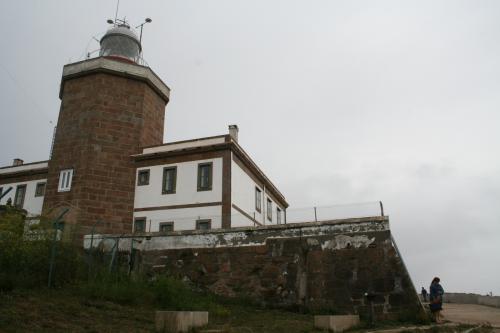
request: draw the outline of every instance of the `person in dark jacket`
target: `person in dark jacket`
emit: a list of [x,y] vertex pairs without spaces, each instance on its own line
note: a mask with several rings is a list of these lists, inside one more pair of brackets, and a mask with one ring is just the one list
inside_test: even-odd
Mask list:
[[436,276],[432,281],[430,286],[429,301],[430,310],[434,315],[435,321],[439,324],[444,322],[441,312],[442,310],[442,306],[444,290],[440,284],[440,279]]
[[424,302],[427,302],[427,294],[428,294],[426,289],[423,286],[421,289],[421,294]]

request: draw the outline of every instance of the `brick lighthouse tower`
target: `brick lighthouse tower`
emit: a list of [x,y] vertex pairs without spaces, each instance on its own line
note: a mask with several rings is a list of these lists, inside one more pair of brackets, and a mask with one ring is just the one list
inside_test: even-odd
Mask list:
[[135,170],[132,155],[142,152],[140,147],[163,144],[165,106],[169,100],[170,90],[150,68],[138,64],[142,48],[139,39],[125,22],[114,24],[100,40],[101,48],[99,57],[65,65],[63,71],[59,95],[61,103],[51,158],[48,167],[47,185],[43,209],[44,213],[51,215],[66,207],[70,209],[65,218],[66,224],[76,225],[80,233],[88,233],[91,225],[100,220],[95,230],[102,233],[114,233],[131,232],[133,217]]

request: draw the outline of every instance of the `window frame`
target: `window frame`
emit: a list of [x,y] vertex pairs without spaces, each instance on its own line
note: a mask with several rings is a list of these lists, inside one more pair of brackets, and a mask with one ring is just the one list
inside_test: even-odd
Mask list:
[[[22,209],[24,205],[26,194],[27,188],[27,184],[20,184],[16,186],[16,192],[14,198],[13,206],[17,207]],[[19,205],[17,204],[19,196],[20,189],[23,189],[23,193],[22,197],[21,202]]]
[[60,171],[58,185],[58,192],[68,192],[71,190],[73,177],[74,175],[74,169],[64,169]]
[[[203,191],[211,191],[213,186],[213,162],[204,162],[198,164],[198,169],[197,167],[198,172],[197,179],[197,190],[198,192]],[[209,166],[208,185],[207,187],[201,187],[201,181],[202,171],[201,173],[202,168],[208,166]]]
[[[43,197],[45,194],[46,186],[46,182],[37,182],[35,188],[35,197]],[[40,194],[39,192],[39,189],[42,185],[43,187],[43,189]]]
[[[168,221],[170,222],[160,222],[159,225],[159,232],[171,232],[175,231],[174,226],[174,222],[172,221]],[[172,229],[168,231],[161,230],[163,226],[171,226]]]
[[277,218],[276,222],[277,224],[281,224],[282,218],[281,220],[282,211],[278,205],[276,208]]
[[[137,186],[145,186],[149,185],[150,181],[150,169],[139,169],[137,173]],[[145,182],[143,184],[141,181],[141,174],[147,174],[147,178]]]
[[[136,217],[134,218],[133,233],[143,232],[146,232],[146,227],[147,217]],[[138,231],[136,225],[137,227],[137,222],[143,222],[143,230]]]
[[260,213],[262,212],[262,190],[256,186],[255,189],[255,210]]
[[[212,220],[210,219],[198,219],[200,220],[196,220],[196,225],[195,230],[211,230],[212,228]],[[208,228],[206,229],[202,229],[198,226],[202,223],[208,223]]]
[[267,198],[267,203],[266,210],[267,220],[271,221],[272,223],[272,200],[269,198]]
[[[175,194],[176,192],[177,169],[177,166],[173,166],[171,167],[165,167],[163,168],[162,185],[162,194]],[[172,190],[168,191],[166,188],[166,175],[168,171],[173,171],[173,179]]]

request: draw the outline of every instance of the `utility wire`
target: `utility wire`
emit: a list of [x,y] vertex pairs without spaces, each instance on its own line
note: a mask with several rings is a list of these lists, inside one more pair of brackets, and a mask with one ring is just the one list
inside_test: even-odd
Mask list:
[[0,62],[0,66],[23,94],[26,97],[32,102],[37,109],[42,110],[46,110],[46,108],[42,108],[34,98],[29,94],[27,89],[25,89],[23,85],[19,82],[11,72]]

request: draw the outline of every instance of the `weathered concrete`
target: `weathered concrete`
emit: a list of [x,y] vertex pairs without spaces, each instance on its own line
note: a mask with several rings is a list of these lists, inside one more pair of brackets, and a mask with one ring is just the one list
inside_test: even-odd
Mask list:
[[342,332],[347,330],[360,324],[360,320],[358,315],[321,315],[319,316],[314,316],[314,327],[316,328],[330,330],[334,332]]
[[157,332],[173,333],[184,332],[190,332],[193,328],[197,328],[205,326],[208,324],[208,312],[177,311],[156,311],[155,318],[155,326]]
[[500,296],[485,296],[476,294],[468,293],[445,293],[443,299],[445,303],[453,303],[470,304],[474,304],[490,306],[500,308]]
[[[103,246],[102,241],[112,247],[116,238],[120,238],[120,250],[126,250],[130,248],[131,239],[140,239],[145,241],[141,243],[136,243],[136,249],[144,251],[149,251],[183,249],[212,248],[262,246],[270,239],[283,239],[301,237],[301,238],[316,236],[322,237],[334,234],[339,235],[334,239],[327,239],[321,245],[321,249],[336,250],[344,248],[356,248],[367,247],[376,240],[368,238],[366,233],[389,231],[389,222],[387,217],[371,217],[367,218],[357,218],[318,222],[273,225],[257,227],[245,227],[226,229],[215,229],[208,231],[202,231],[194,230],[163,233],[144,233],[126,234],[84,235],[84,248],[88,249],[93,236],[93,247]],[[319,245],[317,241],[310,239],[310,243]]]
[[[149,274],[166,274],[174,276],[200,288],[228,297],[247,297],[264,305],[293,308],[304,307],[314,311],[327,311],[333,314],[356,314],[367,317],[372,306],[364,296],[366,292],[374,295],[372,302],[376,319],[392,319],[414,317],[418,315],[422,308],[410,279],[391,237],[388,217],[369,217],[371,218],[350,219],[313,223],[214,230],[208,232],[194,231],[129,235],[121,236],[118,249],[128,252],[132,246],[139,254],[136,261],[141,270]],[[118,235],[96,235],[92,245],[106,251],[112,248]],[[85,248],[90,248],[90,237],[85,237]]]
[[65,81],[90,73],[101,72],[106,72],[125,77],[143,81],[149,85],[168,102],[170,95],[170,89],[150,68],[136,64],[113,60],[105,57],[96,57],[98,58],[89,59],[82,61],[65,65],[63,69],[62,80],[63,78],[60,88],[60,96],[62,99]]

